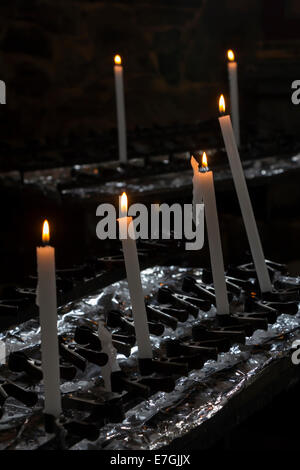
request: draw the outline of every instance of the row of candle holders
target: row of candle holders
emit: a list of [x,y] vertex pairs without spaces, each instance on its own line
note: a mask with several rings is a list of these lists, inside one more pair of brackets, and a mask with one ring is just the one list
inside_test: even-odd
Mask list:
[[[146,308],[150,333],[161,338],[166,328],[175,331],[189,319],[194,318],[191,334],[183,333],[175,339],[167,338],[161,339],[159,349],[155,351],[153,359],[139,359],[137,368],[124,367],[124,361],[121,362],[121,370],[111,373],[112,392],[107,392],[99,385],[88,391],[63,394],[63,404],[64,416],[58,421],[49,416],[46,417],[46,430],[55,433],[60,446],[69,444],[76,439],[97,439],[101,427],[108,422],[119,422],[123,420],[125,412],[138,402],[146,399],[157,392],[172,392],[179,377],[188,375],[189,371],[201,369],[207,360],[217,360],[220,353],[228,352],[233,344],[245,344],[246,337],[252,336],[256,330],[267,330],[269,324],[275,323],[278,316],[283,313],[293,315],[297,313],[300,296],[299,287],[280,279],[279,274],[285,273],[285,266],[267,260],[268,269],[273,282],[273,291],[266,294],[260,294],[254,268],[252,263],[229,268],[226,277],[226,283],[230,301],[231,315],[214,315],[199,319],[199,311],[209,312],[216,301],[211,272],[203,269],[201,279],[186,275],[178,289],[164,284],[159,287],[156,298],[147,301]],[[59,340],[60,364],[60,375],[63,380],[73,381],[78,371],[84,372],[88,364],[93,364],[101,368],[107,363],[108,357],[102,350],[102,345],[96,330],[85,325],[77,325],[73,338],[61,336]],[[33,384],[41,381],[43,376],[38,350],[33,350],[31,354],[26,354],[22,351],[13,352],[9,355],[7,366],[14,376],[14,380],[6,380],[0,386],[0,404],[2,409],[7,398],[11,396],[30,407],[37,403],[39,397],[36,393],[18,385],[19,379],[23,383]],[[119,310],[110,310],[105,315],[106,325],[112,333],[112,342],[118,353],[129,358],[136,341],[134,323]],[[76,412],[80,419],[73,419]]]

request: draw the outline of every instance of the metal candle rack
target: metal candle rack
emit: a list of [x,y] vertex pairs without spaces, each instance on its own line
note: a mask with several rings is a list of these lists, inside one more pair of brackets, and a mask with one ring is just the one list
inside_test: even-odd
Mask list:
[[[147,300],[146,307],[151,334],[161,338],[166,327],[174,331],[193,316],[191,334],[179,335],[177,339],[161,339],[159,350],[155,350],[153,360],[138,360],[138,367],[125,367],[126,360],[122,362],[120,371],[111,374],[112,392],[107,392],[101,387],[95,387],[88,392],[63,393],[64,416],[58,422],[47,415],[46,424],[47,431],[55,433],[57,446],[67,446],[66,441],[74,442],[74,439],[96,439],[100,428],[108,422],[119,422],[123,420],[125,411],[159,391],[169,393],[174,389],[177,379],[195,369],[201,369],[207,360],[217,360],[218,354],[228,351],[233,344],[245,345],[246,337],[251,336],[257,330],[267,330],[270,323],[274,323],[280,313],[297,314],[300,296],[298,284],[286,284],[278,278],[278,273],[284,273],[284,266],[267,261],[268,268],[272,274],[274,288],[271,293],[260,295],[257,285],[256,275],[252,265],[248,264],[230,268],[226,276],[227,286],[231,301],[231,315],[216,315],[215,317],[199,320],[198,315],[199,311],[208,312],[215,303],[215,295],[210,271],[204,270],[199,278],[185,276],[182,283],[175,288],[164,285],[159,287],[156,299]],[[59,340],[61,378],[72,382],[78,370],[84,372],[89,363],[102,367],[107,363],[108,357],[102,350],[101,342],[95,330],[85,325],[77,325],[74,336],[61,335]],[[0,402],[2,410],[7,397],[11,396],[30,407],[37,403],[37,394],[18,385],[19,378],[29,384],[43,380],[38,354],[21,351],[10,353],[7,366],[14,375],[14,380],[4,381],[0,386]],[[119,310],[106,311],[106,325],[111,330],[113,344],[119,354],[131,359],[131,349],[135,344],[135,332],[133,322]],[[26,295],[19,292],[17,304],[22,305],[28,302]],[[72,412],[81,413],[82,419],[77,421],[67,416]]]

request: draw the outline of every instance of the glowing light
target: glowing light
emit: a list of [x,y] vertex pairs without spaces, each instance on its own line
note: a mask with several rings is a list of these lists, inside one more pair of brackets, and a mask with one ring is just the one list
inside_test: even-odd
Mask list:
[[233,51],[232,50],[228,50],[227,53],[228,60],[232,62],[233,61],[235,60],[235,55]]
[[203,168],[207,169],[208,165],[207,161],[207,157],[206,152],[203,152],[202,159],[202,168]]
[[50,233],[49,224],[47,220],[45,220],[43,224],[42,236],[42,240],[44,244],[48,244],[50,240]]
[[127,214],[128,204],[128,200],[127,196],[125,192],[124,191],[121,197],[121,212],[125,214]]
[[114,61],[115,65],[120,65],[122,64],[122,60],[120,55],[118,54],[114,56]]
[[223,95],[222,93],[219,99],[219,112],[223,114],[224,112],[225,114],[225,100]]

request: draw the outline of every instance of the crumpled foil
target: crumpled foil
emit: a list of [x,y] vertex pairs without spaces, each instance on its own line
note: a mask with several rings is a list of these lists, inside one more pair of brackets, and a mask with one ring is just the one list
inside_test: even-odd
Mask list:
[[[137,178],[126,181],[113,181],[91,186],[66,189],[62,190],[62,196],[67,197],[85,199],[96,197],[100,194],[117,195],[123,190],[127,191],[131,194],[141,194],[159,191],[177,189],[191,186],[192,176],[192,170],[188,161],[187,164],[187,170],[179,173],[169,173],[158,175],[151,175],[151,178]],[[242,162],[246,179],[249,180],[260,177],[261,178],[274,176],[300,166],[300,155],[298,154],[291,157],[282,158],[276,157],[269,157],[255,161],[251,160]],[[215,182],[232,179],[231,171],[228,166],[214,169],[214,174]]]
[[[187,161],[186,171],[174,173],[164,173],[160,175],[151,175],[151,177],[134,178],[124,181],[112,181],[95,183],[94,185],[83,185],[79,187],[64,189],[61,192],[63,198],[80,199],[87,199],[98,198],[100,194],[106,194],[111,196],[118,195],[124,189],[128,190],[131,194],[146,194],[150,192],[174,189],[182,188],[191,186],[191,180],[192,170],[188,159],[186,153],[181,156]],[[245,176],[247,180],[274,176],[285,172],[300,166],[300,154],[283,157],[274,156],[255,160],[249,160],[243,161],[243,165]],[[53,191],[59,183],[65,183],[71,180],[71,175],[72,167],[61,167],[52,169],[26,172],[24,178],[25,184],[40,184],[46,187],[52,187]],[[216,181],[228,180],[232,178],[230,170],[228,166],[214,168],[214,176]],[[75,165],[76,169],[87,174],[93,173],[98,164]],[[131,164],[138,167],[143,163],[143,159],[130,159]],[[119,162],[110,162],[101,165],[108,167],[114,168]],[[163,161],[165,156],[156,157]],[[211,149],[210,152],[214,153],[216,149]]]
[[[246,345],[233,345],[228,353],[219,354],[217,361],[208,360],[201,370],[195,370],[177,380],[175,389],[171,393],[159,392],[128,411],[122,423],[110,423],[101,428],[99,438],[93,442],[83,440],[74,445],[72,449],[128,449],[155,450],[167,445],[174,439],[197,427],[220,411],[231,398],[247,385],[248,381],[254,377],[272,361],[291,354],[292,344],[300,330],[300,314],[293,316],[281,314],[274,325],[269,325],[268,331],[257,330],[251,338],[246,338]],[[111,285],[90,296],[69,304],[59,309],[58,332],[67,336],[72,336],[79,322],[88,324],[95,323],[104,318],[104,312],[112,308],[120,308],[130,316],[130,302],[127,281],[123,280]],[[25,425],[36,416],[41,416],[43,385],[35,385],[40,397],[38,404],[32,410],[11,399],[5,405],[5,412],[0,422],[0,449],[8,447],[22,449],[35,448],[47,439],[41,424],[32,434]],[[201,276],[201,269],[156,266],[144,270],[141,274],[144,293],[153,302],[159,286],[165,284],[179,288],[183,277],[188,273],[196,277]],[[1,334],[0,339],[6,342],[7,351],[19,349],[30,351],[36,349],[40,339],[40,329],[37,321],[31,320]],[[75,381],[62,383],[61,392],[67,392],[89,389],[101,376],[101,368],[91,364],[84,372],[78,372]],[[176,331],[166,328],[162,338],[151,336],[153,348],[158,349],[163,338],[174,338],[179,337],[191,330],[192,325],[203,318],[214,317],[216,309],[212,308],[209,312],[199,312],[198,320],[190,317],[187,322],[180,324]],[[136,362],[137,348],[133,346],[131,358],[127,359],[123,355],[118,355],[118,361],[130,363]],[[1,434],[17,427],[19,431],[1,445]],[[0,380],[12,375],[4,365],[0,370]],[[262,347],[269,341],[271,348]],[[293,278],[293,282],[300,282],[300,278]],[[284,281],[288,282],[289,278],[284,276]],[[258,345],[263,346],[257,350]]]

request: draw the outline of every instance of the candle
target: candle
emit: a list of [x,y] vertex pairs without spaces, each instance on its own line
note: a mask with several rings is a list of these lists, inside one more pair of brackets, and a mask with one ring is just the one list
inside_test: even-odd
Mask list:
[[128,203],[126,193],[123,193],[121,200],[121,213],[118,221],[125,263],[128,284],[132,307],[133,316],[136,334],[139,358],[142,359],[152,358],[152,348],[150,340],[147,318],[141,281],[140,273],[140,269],[135,239],[135,235],[132,217],[127,217],[127,211]]
[[219,101],[220,114],[224,114],[219,119],[220,124],[226,150],[229,161],[232,174],[243,218],[252,255],[260,286],[261,292],[268,292],[272,290],[272,287],[268,270],[266,264],[260,239],[246,182],[239,154],[235,139],[230,117],[229,115],[225,115],[225,102],[224,97],[222,94]]
[[199,172],[198,164],[194,157],[190,158],[194,173],[193,181],[194,197],[193,204],[199,204],[203,201],[208,238],[211,264],[216,300],[217,314],[229,314],[229,307],[225,277],[223,256],[220,235],[219,225],[217,211],[214,185],[213,172],[208,169],[206,153],[204,151],[202,158],[202,166]]
[[37,247],[38,294],[38,299],[41,333],[41,343],[42,365],[44,389],[45,397],[44,412],[58,418],[61,412],[61,405],[60,382],[59,359],[57,324],[57,308],[56,287],[55,264],[55,251],[53,247],[49,246],[50,234],[48,221],[46,219],[43,225],[43,240],[44,246]]
[[124,94],[123,75],[123,71],[122,60],[120,55],[115,55],[114,60],[115,65],[114,66],[115,85],[116,99],[117,114],[118,136],[119,162],[123,163],[127,163],[127,154],[126,131],[125,108]]
[[233,50],[228,50],[227,54],[228,60],[228,71],[230,94],[230,107],[233,126],[236,141],[238,148],[240,145],[240,140],[239,117],[239,106],[238,87],[238,83],[237,64]]
[[101,367],[101,371],[104,382],[105,388],[108,391],[112,391],[111,384],[111,373],[120,370],[117,360],[117,352],[112,343],[112,336],[105,326],[103,322],[99,322],[98,329],[98,335],[101,342],[102,348],[102,352],[108,355],[108,361],[106,365]]

